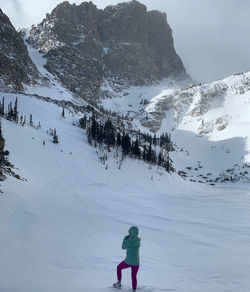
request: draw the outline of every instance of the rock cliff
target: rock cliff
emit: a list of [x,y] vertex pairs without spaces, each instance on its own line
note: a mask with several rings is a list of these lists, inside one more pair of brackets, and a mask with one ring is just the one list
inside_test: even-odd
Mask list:
[[38,78],[38,73],[35,67],[30,58],[25,44],[22,37],[21,33],[16,31],[9,19],[0,8],[0,87],[5,87],[7,86],[13,89],[18,91],[23,89],[23,84],[29,84],[35,82],[36,78]]
[[171,28],[168,24],[166,14],[156,11],[147,11],[146,6],[136,1],[131,1],[113,6],[108,6],[103,10],[99,9],[91,2],[84,2],[79,5],[64,2],[60,4],[39,24],[31,28],[28,42],[45,54],[47,59],[46,70],[58,77],[65,86],[74,93],[87,99],[97,98],[103,95],[103,85],[109,86],[116,90],[123,86],[146,85],[166,77],[185,79],[186,72],[181,60],[174,48]]

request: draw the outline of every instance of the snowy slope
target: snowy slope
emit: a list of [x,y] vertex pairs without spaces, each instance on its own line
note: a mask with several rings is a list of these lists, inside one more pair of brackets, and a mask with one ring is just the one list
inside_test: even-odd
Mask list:
[[[186,100],[187,104],[185,108],[178,105],[178,103],[186,103],[180,100],[175,105],[177,109],[183,109],[175,112],[175,121],[173,136],[177,144],[183,141],[183,134],[190,137],[183,147],[189,152],[190,158],[198,160],[203,160],[203,164],[208,171],[228,171],[229,174],[237,173],[238,177],[242,173],[249,178],[250,146],[250,138],[249,134],[250,120],[249,116],[250,110],[250,72],[237,75],[209,84],[206,84],[183,91],[177,94],[176,100],[181,99]],[[200,155],[200,159],[196,156]]]
[[118,113],[133,119],[136,121],[136,117],[142,113],[149,103],[155,102],[163,96],[173,93],[175,90],[186,87],[192,80],[184,80],[180,81],[170,78],[166,78],[149,86],[133,86],[125,89],[120,92],[114,91],[109,85],[104,82],[102,89],[105,93],[105,90],[110,97],[99,102],[106,109],[112,111],[118,112]]
[[30,56],[33,62],[36,66],[42,77],[45,78],[42,82],[39,82],[35,85],[30,86],[26,86],[26,88],[25,92],[29,94],[36,94],[49,97],[54,99],[65,100],[74,100],[74,96],[67,90],[63,87],[57,79],[44,68],[45,63],[46,65],[46,60],[47,59],[43,58],[43,55],[26,43],[28,50]]
[[209,183],[228,180],[250,182],[250,138],[249,134],[250,122],[250,71],[232,76],[212,83],[195,86],[190,86],[184,89],[180,89],[181,84],[175,84],[165,80],[160,84],[144,88],[138,87],[130,89],[124,97],[103,101],[103,107],[127,114],[134,129],[139,129],[143,132],[155,133],[158,137],[163,133],[167,132],[171,134],[172,140],[176,145],[177,152],[170,154],[178,171],[186,172],[185,176],[192,180]]
[[[116,279],[115,274],[116,265],[124,259],[124,253],[121,249],[121,242],[129,227],[135,224],[139,227],[142,240],[141,253],[141,265],[138,276],[138,291],[223,292],[235,291],[246,292],[250,289],[249,236],[250,204],[249,189],[245,185],[229,188],[192,184],[181,179],[177,176],[152,168],[142,162],[127,158],[120,170],[111,152],[106,166],[101,164],[96,149],[87,144],[85,135],[83,130],[71,124],[79,119],[78,114],[72,115],[66,109],[66,119],[61,118],[61,108],[33,97],[18,95],[19,110],[27,115],[32,113],[35,126],[40,121],[43,128],[37,129],[26,124],[23,128],[10,121],[2,120],[3,133],[6,140],[6,147],[10,152],[10,159],[26,182],[9,178],[2,184],[4,194],[0,196],[0,292],[76,292],[80,291],[97,292],[113,291],[109,288]],[[50,128],[56,128],[60,142],[57,146],[51,142],[51,137],[46,131]],[[124,271],[124,291],[130,291],[130,271]],[[6,101],[14,100],[17,95],[11,94],[4,94]],[[44,139],[46,144],[42,145]]]

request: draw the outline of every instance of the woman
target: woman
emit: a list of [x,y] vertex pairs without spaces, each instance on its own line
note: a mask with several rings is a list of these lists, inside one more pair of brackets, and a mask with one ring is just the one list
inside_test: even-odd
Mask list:
[[126,235],[123,241],[122,245],[122,249],[126,249],[126,259],[120,263],[117,267],[117,276],[118,282],[114,283],[113,286],[120,289],[121,285],[122,273],[122,269],[125,269],[131,267],[132,286],[133,292],[135,292],[137,287],[137,273],[139,269],[139,256],[140,240],[142,240],[138,237],[139,231],[139,230],[136,226],[132,226],[128,231],[129,235]]

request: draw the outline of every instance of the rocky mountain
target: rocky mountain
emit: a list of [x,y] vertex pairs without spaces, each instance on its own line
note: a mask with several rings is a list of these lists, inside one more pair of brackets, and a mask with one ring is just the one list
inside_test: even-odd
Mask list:
[[149,84],[155,81],[167,77],[182,79],[187,77],[182,61],[175,51],[171,29],[167,22],[166,14],[156,11],[147,11],[146,6],[136,1],[132,1],[107,7],[103,10],[99,9],[91,2],[84,2],[80,5],[72,4],[66,1],[60,4],[39,24],[31,28],[28,42],[44,54],[47,60],[45,67],[49,72],[58,77],[63,84],[72,92],[87,99],[97,98],[108,94],[109,88],[118,91],[128,86]]
[[21,33],[16,31],[9,19],[0,8],[0,86],[3,87],[7,86],[12,88],[16,90],[23,90],[23,84],[30,84],[34,82],[38,77],[38,73],[35,66],[32,62],[30,58],[25,44],[22,37]]
[[[171,116],[171,126],[173,129],[178,128],[181,124],[192,125],[191,128],[195,127],[194,129],[198,135],[202,135],[211,134],[212,132],[225,130],[230,122],[235,118],[240,117],[243,112],[241,107],[243,103],[248,109],[250,88],[250,72],[231,75],[227,78],[207,84],[202,84],[195,86],[190,86],[184,89],[178,89],[168,94],[163,94],[157,98],[152,98],[141,114],[138,118],[144,126],[149,128],[152,132],[157,132],[160,128],[165,119]],[[233,103],[235,106],[231,107]],[[145,120],[145,114],[147,117]]]

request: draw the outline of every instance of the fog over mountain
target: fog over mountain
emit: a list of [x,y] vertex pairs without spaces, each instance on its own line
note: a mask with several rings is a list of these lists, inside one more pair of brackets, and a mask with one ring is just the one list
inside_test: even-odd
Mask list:
[[[235,73],[249,70],[250,66],[250,60],[248,50],[250,43],[250,38],[246,37],[249,33],[250,29],[250,25],[248,18],[250,11],[250,2],[246,0],[237,1],[235,0],[208,1],[190,0],[156,0],[154,1],[144,0],[139,1],[146,5],[150,11],[154,9],[167,12],[168,21],[172,28],[177,52],[182,59],[187,70],[193,78],[199,81],[206,82],[212,81]],[[58,0],[47,0],[36,2],[35,7],[32,0],[0,0],[0,7],[10,18],[15,27],[24,27],[40,22],[43,17],[62,1]],[[100,8],[120,2],[115,0],[95,0],[94,3]],[[68,2],[78,4],[82,2],[78,0],[72,1]]]

